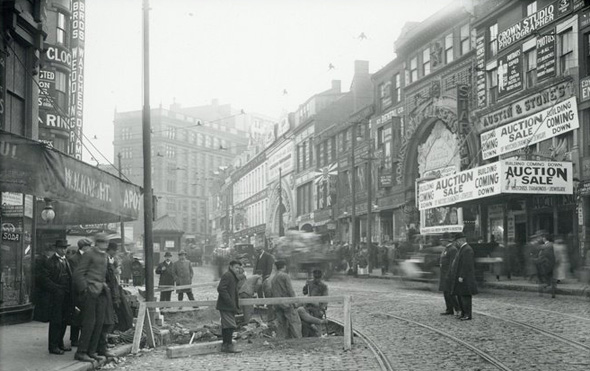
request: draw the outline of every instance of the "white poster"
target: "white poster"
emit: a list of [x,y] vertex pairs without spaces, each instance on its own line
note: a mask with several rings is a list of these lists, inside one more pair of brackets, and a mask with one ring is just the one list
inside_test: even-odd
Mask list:
[[509,193],[544,194],[573,194],[573,174],[572,163],[568,162],[552,162],[530,161],[502,161],[502,193]]
[[562,102],[558,103],[551,107],[524,118],[517,120],[484,133],[480,135],[483,159],[489,159],[510,152],[514,151],[579,128],[579,123],[577,109],[576,97],[572,97]]

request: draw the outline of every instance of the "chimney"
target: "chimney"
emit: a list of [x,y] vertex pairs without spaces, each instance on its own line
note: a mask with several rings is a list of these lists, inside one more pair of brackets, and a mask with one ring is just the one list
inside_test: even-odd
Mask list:
[[365,74],[369,74],[369,61],[357,60],[354,63],[354,74],[356,75]]
[[333,91],[337,93],[341,93],[341,81],[339,80],[332,80],[332,85],[331,83],[332,89]]

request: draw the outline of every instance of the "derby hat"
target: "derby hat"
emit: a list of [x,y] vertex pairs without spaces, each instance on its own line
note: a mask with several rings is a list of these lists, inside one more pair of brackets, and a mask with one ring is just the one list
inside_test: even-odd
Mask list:
[[464,236],[463,232],[458,232],[454,234],[453,240],[457,240],[461,238],[465,238],[465,234]]
[[539,237],[548,236],[549,234],[546,230],[542,229],[538,230],[530,237],[536,238],[537,237]]
[[450,234],[451,233],[446,232],[444,233],[443,234],[440,239],[442,241],[453,241],[453,239]]
[[168,250],[164,255],[164,257],[172,257],[172,255]]
[[57,248],[66,248],[71,245],[67,243],[67,240],[59,239],[55,241],[54,247]]
[[180,250],[178,254],[179,255],[186,255],[186,251],[182,250]]

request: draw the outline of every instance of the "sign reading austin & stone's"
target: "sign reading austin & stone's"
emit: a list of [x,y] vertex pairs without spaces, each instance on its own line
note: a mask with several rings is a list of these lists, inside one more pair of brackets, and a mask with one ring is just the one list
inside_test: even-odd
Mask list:
[[565,101],[554,105],[554,106],[527,117],[484,133],[480,137],[482,149],[482,155],[485,160],[503,154],[514,151],[570,131],[579,128],[579,124],[576,100],[574,96]]

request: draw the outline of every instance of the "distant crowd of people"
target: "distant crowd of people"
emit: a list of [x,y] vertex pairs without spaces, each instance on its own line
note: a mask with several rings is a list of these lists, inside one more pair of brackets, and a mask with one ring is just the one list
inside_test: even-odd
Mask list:
[[[133,314],[121,284],[121,266],[117,255],[119,246],[113,242],[109,242],[105,234],[100,233],[95,236],[94,241],[88,238],[81,238],[73,248],[65,240],[56,240],[51,250],[39,256],[36,262],[36,281],[37,285],[35,319],[44,322],[49,322],[48,339],[48,351],[52,354],[61,355],[77,347],[74,359],[87,362],[99,361],[115,355],[107,347],[107,335],[115,330],[125,331],[133,326]],[[70,344],[65,343],[64,338],[68,324],[70,328]]]

